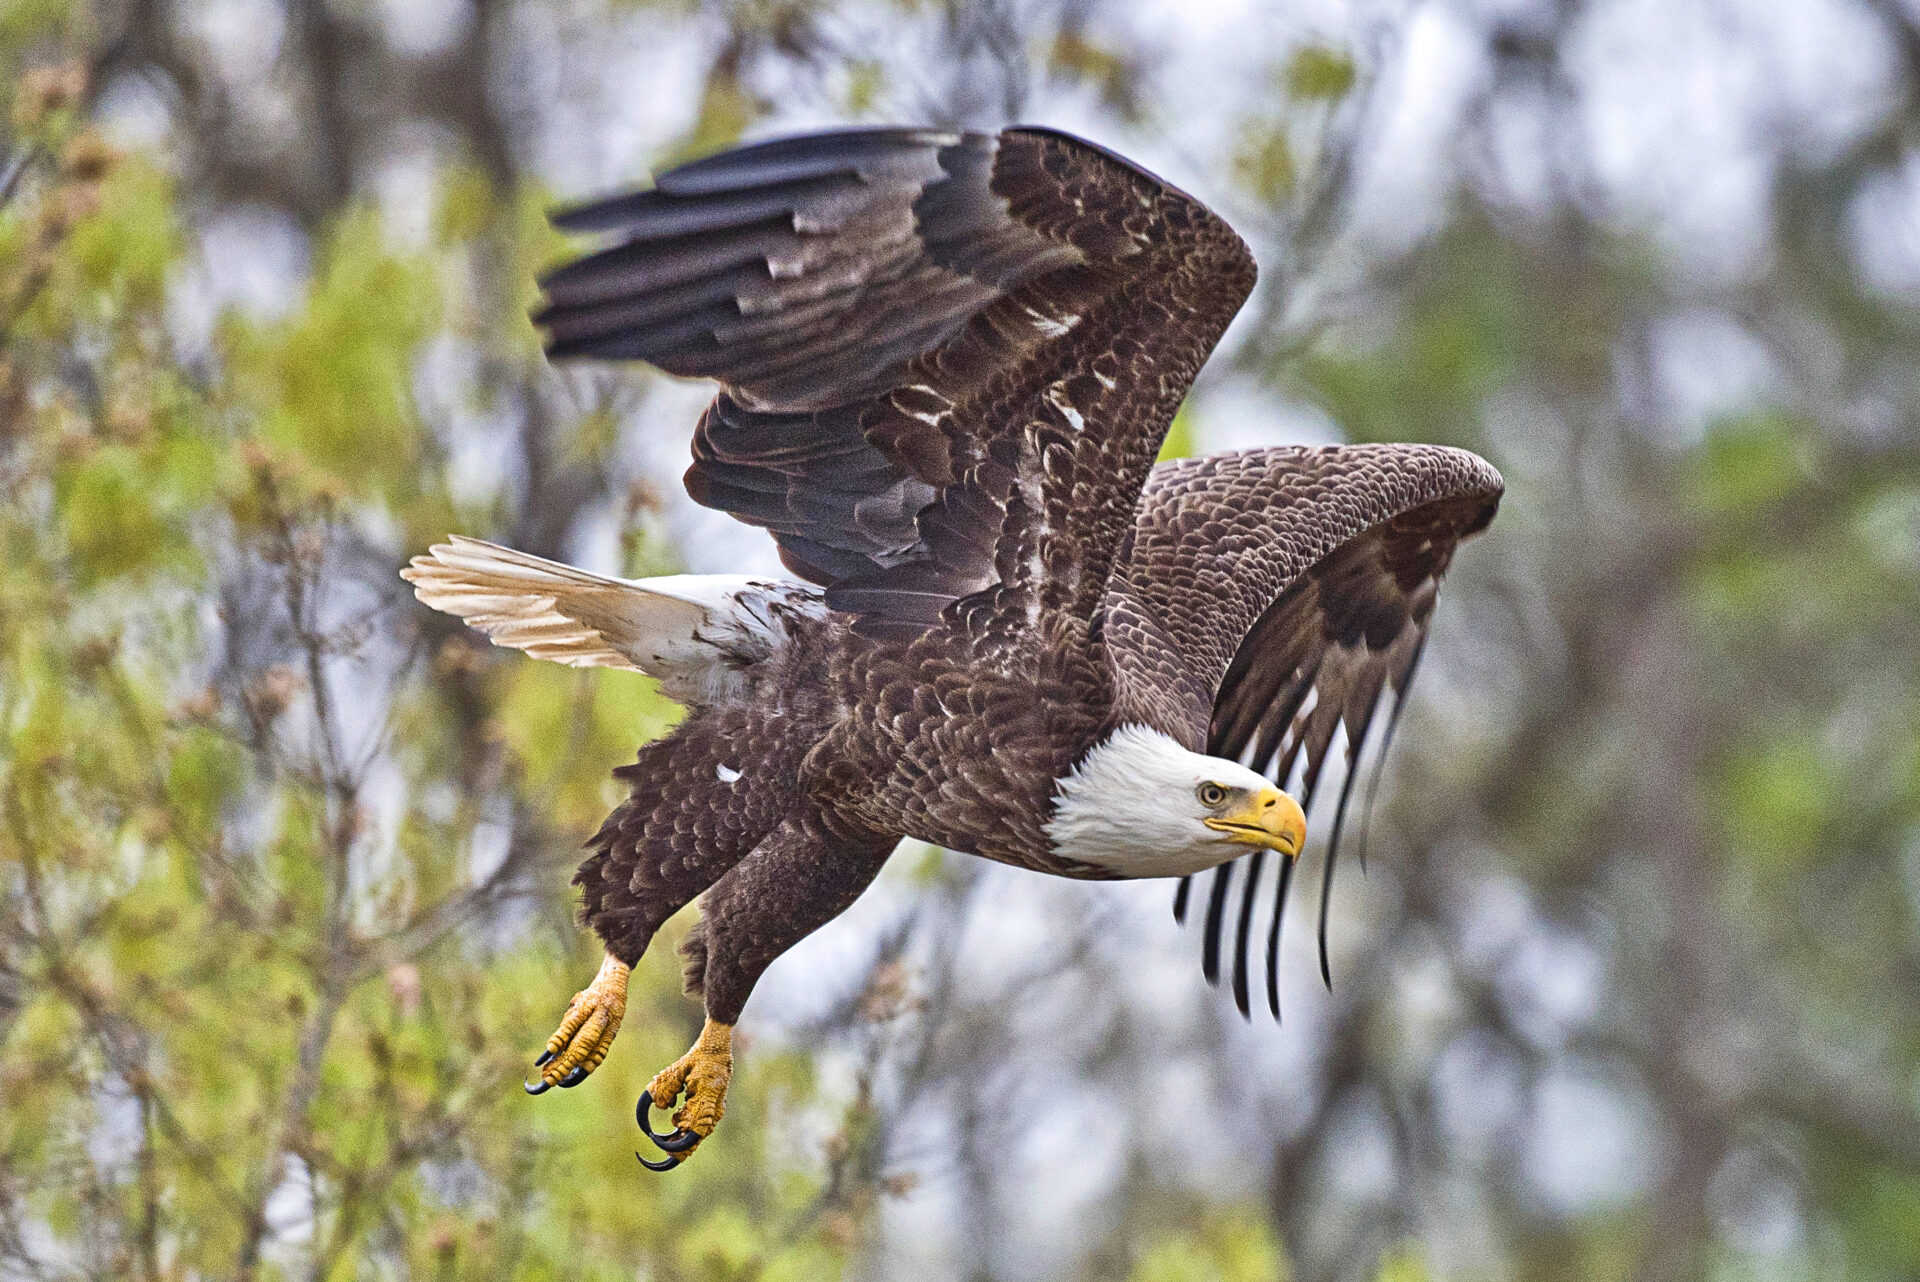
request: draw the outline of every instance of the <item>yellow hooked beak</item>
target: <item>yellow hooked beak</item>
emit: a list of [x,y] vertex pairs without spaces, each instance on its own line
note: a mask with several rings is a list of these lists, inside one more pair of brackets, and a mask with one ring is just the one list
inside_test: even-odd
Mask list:
[[1296,800],[1270,785],[1251,795],[1239,806],[1202,819],[1204,825],[1224,833],[1228,841],[1273,849],[1291,857],[1297,857],[1304,844],[1306,829],[1305,815]]

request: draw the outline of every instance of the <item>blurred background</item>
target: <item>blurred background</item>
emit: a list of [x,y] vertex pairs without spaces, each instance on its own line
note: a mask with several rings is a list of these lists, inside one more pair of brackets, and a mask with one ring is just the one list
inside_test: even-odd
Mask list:
[[[0,0],[0,936],[0,1278],[1135,1279],[1901,1279],[1920,1272],[1920,10],[1909,0],[870,0]],[[619,794],[607,772],[677,715],[641,678],[526,662],[417,607],[394,571],[451,530],[625,574],[772,569],[767,539],[689,504],[676,482],[705,390],[637,370],[550,370],[525,315],[536,272],[570,253],[541,213],[740,139],[848,121],[1006,123],[1063,126],[1136,158],[1219,209],[1255,246],[1263,282],[1196,389],[1168,448],[1183,453],[1306,440],[1432,440],[1476,448],[1505,472],[1510,492],[1493,530],[1460,554],[1373,823],[1368,873],[1350,868],[1333,897],[1331,993],[1312,959],[1310,850],[1285,963],[1285,1024],[1245,1023],[1199,979],[1198,940],[1171,921],[1169,884],[1072,884],[908,846],[857,908],[776,965],[749,1006],[728,1121],[695,1161],[664,1178],[635,1166],[632,1100],[699,1027],[667,938],[645,961],[612,1059],[580,1090],[529,1100],[518,1080],[599,951],[572,919],[577,849]]]

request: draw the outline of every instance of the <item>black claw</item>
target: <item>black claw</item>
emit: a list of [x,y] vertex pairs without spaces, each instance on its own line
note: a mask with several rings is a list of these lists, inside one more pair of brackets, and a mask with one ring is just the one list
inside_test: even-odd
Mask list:
[[550,1050],[542,1053],[535,1061],[534,1066],[537,1068],[543,1067],[554,1059],[556,1052]]
[[671,1155],[664,1159],[657,1161],[650,1160],[636,1151],[635,1156],[641,1165],[650,1170],[661,1172],[668,1171],[678,1166],[684,1159],[678,1155]]
[[696,1133],[678,1127],[667,1135],[656,1134],[651,1128],[649,1115],[654,1101],[649,1091],[643,1091],[636,1105],[636,1119],[643,1134],[659,1148],[670,1154],[678,1154],[690,1151],[702,1138]]
[[536,1096],[545,1092],[553,1085],[542,1078],[532,1082],[523,1082],[523,1087],[527,1094]]
[[663,1138],[655,1139],[656,1145],[668,1153],[684,1153],[693,1149],[700,1141],[702,1137],[697,1133],[679,1128]]
[[556,1083],[562,1089],[574,1087],[586,1079],[590,1070],[584,1065],[579,1065]]

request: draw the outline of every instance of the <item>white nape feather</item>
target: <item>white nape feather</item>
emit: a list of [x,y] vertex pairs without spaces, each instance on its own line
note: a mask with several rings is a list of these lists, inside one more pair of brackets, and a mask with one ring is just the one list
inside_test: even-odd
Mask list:
[[620,667],[656,677],[666,695],[684,703],[728,702],[744,694],[744,669],[774,656],[789,640],[788,619],[826,615],[821,590],[804,585],[738,576],[668,576],[637,580],[603,576],[484,541],[456,535],[400,571],[423,603],[460,618],[501,645],[575,667]]
[[1131,723],[1121,727],[1090,751],[1072,773],[1056,782],[1054,813],[1045,828],[1056,854],[1130,878],[1187,876],[1249,852],[1248,847],[1231,841],[1201,821],[1213,812],[1201,804],[1197,790],[1206,782],[1255,791],[1271,786],[1269,780],[1241,764],[1189,751],[1164,733]]

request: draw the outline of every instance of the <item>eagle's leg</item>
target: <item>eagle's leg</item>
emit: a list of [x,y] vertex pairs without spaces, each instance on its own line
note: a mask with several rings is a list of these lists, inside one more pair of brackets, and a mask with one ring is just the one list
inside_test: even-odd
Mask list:
[[583,890],[583,919],[602,938],[609,954],[636,965],[663,924],[746,856],[781,819],[793,802],[798,762],[814,738],[805,728],[771,724],[750,714],[715,709],[690,717],[667,735],[642,747],[634,764],[612,772],[632,789],[588,844],[591,853],[573,879]]
[[525,1086],[531,1094],[576,1085],[602,1063],[621,1024],[629,970],[643,955],[660,926],[745,857],[790,806],[797,759],[810,742],[804,727],[781,725],[775,733],[745,714],[709,712],[688,719],[670,734],[641,748],[636,763],[613,772],[632,786],[630,796],[612,814],[589,844],[592,852],[574,879],[583,888],[583,917],[605,943],[606,957],[595,980],[576,996],[535,1065],[540,1077]]
[[606,1058],[624,1017],[629,966],[609,951],[593,981],[574,996],[560,1024],[534,1065],[541,1073],[536,1080],[524,1084],[528,1093],[538,1095],[556,1085],[565,1088],[579,1084]]
[[[732,1025],[708,1018],[696,1043],[680,1059],[656,1075],[642,1093],[636,1107],[636,1117],[644,1134],[670,1156],[658,1162],[641,1157],[642,1163],[655,1170],[671,1169],[716,1128],[722,1116],[732,1071]],[[669,1109],[684,1092],[688,1102],[674,1115],[675,1131],[665,1137],[654,1132],[648,1120],[651,1108]]]
[[[700,1037],[686,1055],[653,1078],[637,1109],[642,1130],[670,1155],[660,1162],[641,1160],[653,1170],[671,1169],[713,1132],[722,1115],[732,1067],[731,1032],[758,977],[780,954],[849,907],[874,879],[899,839],[834,822],[810,808],[785,820],[748,856],[701,897],[702,918],[682,945],[688,992],[704,998],[707,1018]],[[677,1129],[668,1136],[655,1136],[647,1122],[647,1107],[669,1108],[684,1094],[685,1102],[673,1118]]]

